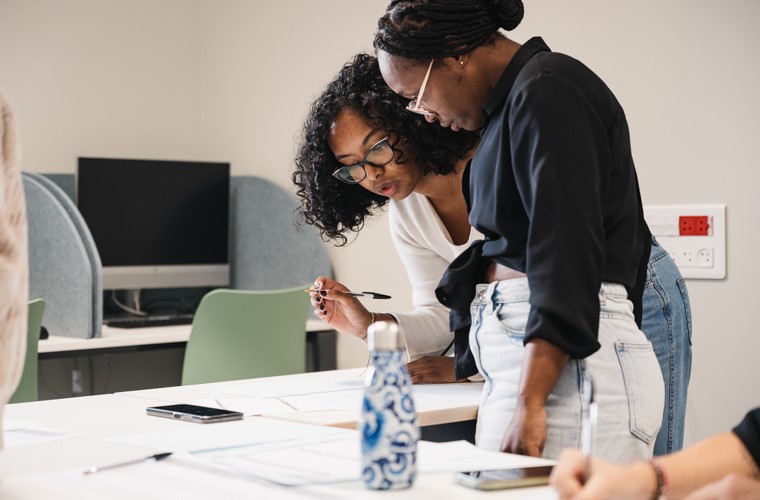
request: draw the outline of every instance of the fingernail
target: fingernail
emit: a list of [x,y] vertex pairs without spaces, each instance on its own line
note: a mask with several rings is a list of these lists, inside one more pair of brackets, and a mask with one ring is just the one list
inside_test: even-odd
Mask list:
[[324,311],[325,310],[325,306],[324,304],[320,304],[320,310]]
[[321,296],[317,296],[316,298],[316,302],[320,303],[319,302],[323,299],[322,298]]
[[321,294],[319,295],[326,296],[327,292],[323,290],[319,292]]

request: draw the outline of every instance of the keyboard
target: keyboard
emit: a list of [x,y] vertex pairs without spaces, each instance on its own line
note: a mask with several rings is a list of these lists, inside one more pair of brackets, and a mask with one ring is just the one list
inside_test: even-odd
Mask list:
[[132,317],[116,318],[104,320],[104,324],[110,327],[119,328],[142,328],[191,324],[193,320],[193,314],[181,314],[179,315],[161,315],[141,317]]

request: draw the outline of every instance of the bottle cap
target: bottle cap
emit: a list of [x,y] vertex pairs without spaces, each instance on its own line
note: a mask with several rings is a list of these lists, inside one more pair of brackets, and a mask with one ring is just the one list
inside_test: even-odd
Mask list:
[[367,339],[368,347],[370,351],[396,351],[404,349],[404,343],[399,325],[394,322],[383,321],[379,321],[369,325]]

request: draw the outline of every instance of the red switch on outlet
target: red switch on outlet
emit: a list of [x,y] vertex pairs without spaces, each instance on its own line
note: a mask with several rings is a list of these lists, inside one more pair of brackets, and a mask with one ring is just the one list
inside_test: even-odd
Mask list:
[[711,234],[711,217],[707,216],[679,216],[679,236],[707,236]]

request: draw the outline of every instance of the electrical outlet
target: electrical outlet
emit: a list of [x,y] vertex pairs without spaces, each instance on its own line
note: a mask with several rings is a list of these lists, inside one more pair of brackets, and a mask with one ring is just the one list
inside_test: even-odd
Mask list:
[[683,271],[690,268],[712,268],[714,264],[713,259],[713,248],[703,248],[697,249],[689,247],[669,247],[667,251],[678,267]]
[[722,204],[706,204],[704,205],[644,205],[644,215],[650,230],[661,246],[667,250],[677,265],[684,278],[723,279],[726,275],[726,206]]
[[696,260],[698,267],[712,268],[714,264],[713,255],[713,248],[703,248],[697,251]]
[[712,217],[704,215],[698,215],[696,216],[679,216],[679,230],[678,235],[683,236],[708,236],[712,234]]

